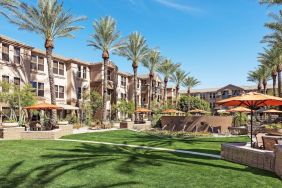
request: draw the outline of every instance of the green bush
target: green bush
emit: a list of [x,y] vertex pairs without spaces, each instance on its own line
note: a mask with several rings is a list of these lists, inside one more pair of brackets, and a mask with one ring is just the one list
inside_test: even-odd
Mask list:
[[199,98],[200,97],[186,96],[181,96],[179,100],[177,108],[179,108],[177,109],[184,112],[188,112],[189,110],[196,109],[204,110],[209,112],[210,110],[210,106],[209,102],[208,102],[204,100]]
[[266,125],[265,128],[268,129],[282,129],[282,124],[269,124],[271,125]]

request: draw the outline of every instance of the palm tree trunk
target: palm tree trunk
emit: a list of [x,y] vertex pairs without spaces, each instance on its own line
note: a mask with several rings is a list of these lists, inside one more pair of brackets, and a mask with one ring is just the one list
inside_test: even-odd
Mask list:
[[150,83],[149,88],[149,93],[148,104],[148,108],[151,109],[152,98],[152,94],[153,82],[153,75],[154,74],[150,73],[149,78],[149,85]]
[[192,95],[191,94],[191,91],[189,87],[187,91],[188,96]]
[[[48,69],[49,82],[50,88],[50,92],[51,104],[56,105],[56,100],[55,89],[54,78],[52,64],[52,54],[54,46],[53,41],[47,39],[45,42],[46,54]],[[52,110],[51,112],[50,123],[50,127],[47,128],[50,129],[51,129],[55,127],[56,126],[56,122],[57,116],[56,110]]]
[[261,81],[260,80],[257,87],[258,93],[261,93],[262,88],[261,87],[262,83],[261,85]]
[[168,80],[166,77],[164,80],[164,105],[167,106],[167,86]]
[[278,71],[278,96],[281,97],[282,96],[281,89],[281,71]]
[[267,81],[265,80],[263,80],[263,94],[266,94],[267,92]]
[[[138,65],[135,63],[133,63],[132,68],[133,66],[134,78],[134,106],[136,108],[134,108],[136,112],[138,106],[137,95],[137,73]],[[135,111],[135,114],[134,121],[137,121],[137,114]]]
[[176,89],[176,97],[175,101],[176,99],[175,104],[176,109],[177,108],[178,100],[179,90],[179,86],[177,84]]
[[275,74],[272,75],[273,85],[273,95],[276,96],[276,81],[277,75]]
[[107,72],[108,69],[107,68],[108,57],[106,55],[105,57],[103,52],[103,60],[104,60],[103,63],[104,74],[103,77],[104,75],[103,84],[103,120],[104,122],[107,121],[107,112],[106,105],[107,107],[107,102],[108,96],[107,98],[108,93],[107,90],[108,92],[107,85],[108,81]]

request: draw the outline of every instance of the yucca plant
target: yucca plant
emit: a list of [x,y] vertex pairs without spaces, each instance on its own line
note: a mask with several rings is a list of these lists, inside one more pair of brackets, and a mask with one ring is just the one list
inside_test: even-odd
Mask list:
[[[11,6],[5,6],[7,12],[2,14],[13,24],[17,25],[19,29],[28,31],[33,32],[39,35],[44,39],[45,43],[46,54],[50,87],[51,103],[56,104],[55,88],[54,83],[54,78],[52,66],[52,56],[53,50],[55,46],[54,41],[58,38],[66,37],[73,38],[74,36],[72,32],[83,28],[80,26],[75,26],[74,24],[80,21],[85,19],[85,17],[74,17],[70,12],[63,9],[63,3],[60,3],[56,0],[38,0],[36,5],[19,2],[17,7]],[[51,114],[50,124],[49,128],[53,128],[56,124],[56,111],[53,110]]]
[[143,66],[147,68],[149,71],[149,93],[148,91],[149,95],[148,108],[151,109],[152,98],[153,80],[156,71],[159,67],[161,63],[162,58],[159,51],[157,49],[153,49],[149,51],[148,55],[144,58],[142,62]]
[[110,57],[110,53],[111,51],[115,51],[121,48],[123,44],[122,40],[120,38],[120,34],[118,30],[117,29],[116,22],[112,17],[108,16],[106,16],[94,21],[93,23],[94,33],[95,34],[91,35],[91,40],[88,41],[88,45],[94,47],[94,49],[100,50],[102,51],[103,65],[103,97],[103,121],[106,121],[107,115],[106,102],[107,104],[107,92],[108,90],[107,85],[108,81],[107,79],[108,61]]
[[[138,32],[134,32],[130,34],[125,42],[125,43],[117,52],[118,55],[125,57],[130,61],[132,62],[132,66],[134,74],[134,98],[135,110],[136,110],[138,106],[137,95],[137,73],[138,67],[140,62],[142,62],[149,52],[146,42],[145,38]],[[135,114],[135,121],[137,120],[137,116]]]

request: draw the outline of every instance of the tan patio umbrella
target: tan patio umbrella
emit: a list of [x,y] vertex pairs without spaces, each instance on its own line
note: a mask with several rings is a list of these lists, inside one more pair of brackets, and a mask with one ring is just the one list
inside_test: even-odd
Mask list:
[[263,113],[270,114],[281,114],[282,112],[282,111],[281,111],[274,109],[271,109],[263,111]]
[[189,113],[193,113],[204,114],[208,114],[209,112],[204,110],[196,109],[188,111]]
[[134,111],[137,113],[147,113],[151,112],[151,110],[144,108],[138,108],[138,109]]
[[253,147],[252,139],[253,129],[253,111],[258,109],[259,107],[266,106],[278,106],[282,105],[282,98],[263,94],[255,92],[252,92],[244,94],[243,95],[230,98],[222,100],[217,102],[218,105],[229,106],[241,106],[249,108],[251,111],[251,147]]
[[240,117],[240,127],[241,125],[241,121],[242,113],[250,113],[251,111],[251,110],[245,107],[239,106],[240,107],[236,107],[232,109],[228,110],[227,111],[227,112],[234,113],[239,113]]
[[178,115],[182,114],[185,114],[185,112],[180,111],[173,109],[168,109],[161,112],[164,114],[180,114]]

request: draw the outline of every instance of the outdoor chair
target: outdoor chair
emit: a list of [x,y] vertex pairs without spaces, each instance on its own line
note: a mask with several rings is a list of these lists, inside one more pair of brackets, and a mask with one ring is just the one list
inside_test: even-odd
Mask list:
[[278,140],[276,139],[274,139],[266,137],[262,137],[263,141],[263,145],[265,150],[267,150],[274,151],[275,145],[276,144],[278,144]]
[[255,144],[257,148],[264,149],[263,140],[263,138],[261,138],[267,134],[263,133],[259,133],[257,134],[256,135],[256,144]]

